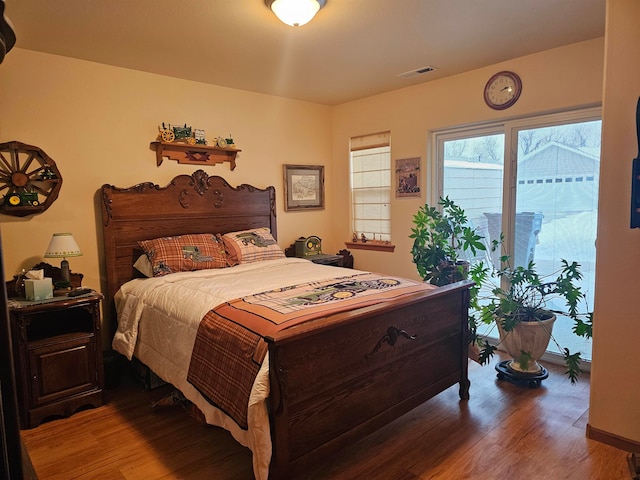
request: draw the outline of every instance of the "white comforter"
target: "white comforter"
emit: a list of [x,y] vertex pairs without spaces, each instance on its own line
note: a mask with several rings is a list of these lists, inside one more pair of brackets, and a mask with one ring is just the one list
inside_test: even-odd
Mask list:
[[153,370],[159,377],[176,387],[204,413],[207,423],[227,429],[239,443],[250,448],[253,454],[253,467],[256,480],[267,480],[271,453],[271,443],[266,402],[269,392],[268,369],[268,357],[264,362],[254,384],[249,402],[248,417],[248,430],[243,430],[228,416],[208,403],[192,385],[186,381],[193,346],[200,321],[209,310],[225,301],[279,287],[312,281],[321,281],[336,277],[354,275],[358,271],[314,264],[306,260],[295,258],[288,258],[245,264],[229,268],[180,273],[154,278],[132,280],[121,287],[115,297],[118,320],[118,328],[112,343],[114,349],[130,359],[134,355]]

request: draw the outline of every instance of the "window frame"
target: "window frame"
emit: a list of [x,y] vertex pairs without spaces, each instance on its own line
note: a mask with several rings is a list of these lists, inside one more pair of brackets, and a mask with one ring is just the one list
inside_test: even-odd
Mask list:
[[[350,206],[350,226],[353,233],[352,241],[345,242],[349,248],[383,251],[393,251],[395,246],[391,243],[392,223],[391,212],[392,166],[390,132],[386,131],[373,134],[354,137],[350,138],[349,155]],[[386,219],[381,216],[371,218],[372,221],[386,222],[387,227],[386,232],[379,228],[376,232],[359,231],[356,226],[357,217],[356,212],[356,190],[365,191],[366,187],[354,187],[354,175],[369,171],[365,169],[354,170],[354,153],[377,149],[387,149],[378,155],[386,155],[384,168],[370,170],[372,172],[377,171],[382,172],[385,168],[388,179],[387,184],[371,186],[370,190],[375,191],[387,190],[386,201],[373,202],[372,205],[385,205],[388,212]],[[374,236],[362,242],[362,234]],[[367,217],[363,217],[361,221],[367,221]],[[376,238],[377,234],[381,237]]]
[[431,179],[427,178],[429,189],[428,202],[433,205],[437,204],[444,191],[444,143],[448,140],[456,139],[462,136],[478,136],[504,133],[504,146],[503,204],[502,202],[504,245],[508,253],[514,250],[516,202],[517,174],[517,153],[515,149],[518,144],[518,133],[523,130],[598,120],[602,120],[602,107],[598,104],[565,111],[519,117],[495,122],[483,122],[473,125],[433,130],[430,135],[431,148],[427,161],[427,172],[431,173]]

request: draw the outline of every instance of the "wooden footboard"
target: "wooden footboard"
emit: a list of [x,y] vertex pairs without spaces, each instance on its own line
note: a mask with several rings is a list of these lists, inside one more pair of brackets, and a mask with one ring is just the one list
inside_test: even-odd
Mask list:
[[329,454],[369,434],[456,383],[460,383],[460,397],[468,400],[467,351],[467,321],[470,281],[455,284],[417,295],[410,300],[382,306],[378,305],[330,317],[281,332],[278,336],[269,339],[271,392],[270,411],[273,447],[270,478],[277,479],[289,478]]

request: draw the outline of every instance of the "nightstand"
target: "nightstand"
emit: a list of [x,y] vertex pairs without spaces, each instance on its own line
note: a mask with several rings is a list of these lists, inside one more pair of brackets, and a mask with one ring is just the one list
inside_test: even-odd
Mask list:
[[[334,255],[325,254],[311,255],[305,257],[301,257],[314,263],[349,268],[353,268],[354,263],[354,259],[349,250],[343,249],[338,252],[338,254]],[[295,247],[295,243],[284,249],[285,257],[296,257]]]
[[342,267],[343,265],[343,261],[344,257],[341,255],[317,254],[319,255],[314,255],[303,257],[305,259],[317,264],[328,265]]
[[16,298],[9,300],[9,309],[18,402],[21,428],[33,428],[49,417],[69,416],[80,408],[87,406],[97,407],[103,404],[104,375],[101,336],[100,303],[103,297],[99,292],[94,292],[77,297],[57,297],[40,302],[28,302],[23,299]]

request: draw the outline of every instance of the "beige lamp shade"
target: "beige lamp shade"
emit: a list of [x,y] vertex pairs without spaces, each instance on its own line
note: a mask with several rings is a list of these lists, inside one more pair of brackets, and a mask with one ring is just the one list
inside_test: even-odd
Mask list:
[[45,258],[63,258],[68,257],[81,256],[82,253],[72,234],[70,233],[54,233],[51,239],[48,247],[44,255]]
[[44,255],[45,258],[64,258],[61,262],[61,277],[64,282],[69,283],[70,281],[70,273],[69,264],[65,257],[70,257],[81,256],[82,254],[79,247],[71,233],[54,233],[51,239],[48,247]]

